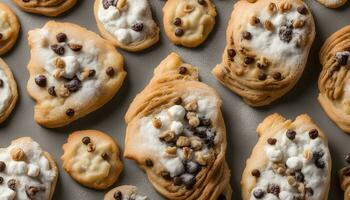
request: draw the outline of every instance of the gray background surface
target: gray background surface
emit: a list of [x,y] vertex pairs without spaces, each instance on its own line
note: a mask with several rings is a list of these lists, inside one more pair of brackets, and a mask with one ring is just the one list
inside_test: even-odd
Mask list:
[[[33,119],[33,107],[34,103],[27,94],[26,85],[28,74],[26,67],[29,57],[29,51],[27,43],[27,31],[35,28],[42,27],[50,18],[22,12],[9,0],[0,0],[14,9],[18,15],[22,26],[21,33],[17,43],[13,50],[2,57],[11,68],[18,83],[20,96],[17,105],[12,114],[6,122],[0,126],[0,146],[5,147],[14,139],[23,136],[30,136],[41,144],[45,150],[51,153],[57,162],[60,169],[59,180],[54,197],[55,200],[93,200],[102,199],[106,191],[95,191],[79,185],[62,170],[60,158],[63,152],[61,147],[66,141],[68,134],[76,130],[89,129],[95,129],[103,131],[115,138],[123,151],[125,128],[123,117],[130,103],[137,93],[141,91],[151,78],[154,67],[172,51],[179,53],[184,60],[199,67],[201,80],[216,89],[222,97],[224,104],[222,108],[227,128],[228,140],[227,158],[232,172],[231,182],[234,192],[234,199],[240,199],[240,178],[245,165],[245,160],[249,157],[251,150],[258,139],[255,130],[257,124],[269,114],[277,112],[288,118],[293,118],[300,114],[305,113],[309,114],[328,136],[333,162],[332,184],[329,199],[334,200],[343,199],[343,194],[339,187],[338,179],[336,171],[346,164],[343,160],[344,155],[350,151],[350,136],[343,133],[328,119],[317,101],[318,90],[317,81],[321,66],[318,61],[318,53],[324,41],[329,35],[345,25],[350,24],[350,3],[340,9],[334,10],[325,8],[313,0],[306,0],[313,12],[316,22],[317,37],[312,49],[306,69],[303,75],[295,88],[280,100],[267,107],[257,109],[249,107],[238,97],[225,88],[214,79],[210,72],[213,67],[221,61],[221,57],[225,44],[225,32],[234,1],[230,0],[215,0],[218,12],[217,23],[214,30],[206,42],[196,49],[189,49],[178,47],[170,43],[164,33],[162,25],[162,8],[165,2],[160,0],[150,0],[154,16],[161,28],[161,38],[159,43],[150,49],[139,53],[130,53],[120,50],[125,57],[128,76],[120,91],[112,100],[99,110],[63,128],[55,129],[46,129],[36,124]],[[148,195],[150,199],[162,199],[149,184],[145,175],[133,161],[123,159],[125,167],[119,179],[115,185],[130,184],[136,185],[143,193]],[[93,0],[81,0],[70,12],[54,20],[75,23],[97,32],[97,29],[93,15]]]

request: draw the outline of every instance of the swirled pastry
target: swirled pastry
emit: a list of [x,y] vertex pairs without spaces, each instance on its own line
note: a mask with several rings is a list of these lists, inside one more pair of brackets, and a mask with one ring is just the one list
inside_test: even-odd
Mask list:
[[65,12],[73,7],[77,2],[77,0],[12,0],[19,8],[26,12],[39,14],[42,15],[53,17],[57,16]]
[[228,88],[242,97],[246,103],[252,106],[263,106],[268,104],[282,96],[290,90],[296,83],[299,79],[305,67],[312,42],[313,43],[315,35],[315,27],[312,13],[304,2],[300,0],[261,0],[251,3],[247,0],[237,1],[234,7],[228,27],[226,35],[227,45],[224,52],[222,63],[216,66],[212,72],[219,81]]
[[20,28],[20,24],[15,13],[6,4],[0,3],[0,55],[4,54],[10,50],[14,45],[17,40]]
[[172,53],[155,69],[153,78],[143,91],[138,94],[130,106],[125,117],[127,128],[124,157],[134,160],[146,172],[149,180],[158,192],[168,199],[179,200],[217,200],[220,195],[231,200],[231,193],[229,183],[230,173],[225,158],[227,142],[226,137],[226,132],[222,115],[220,110],[221,100],[216,91],[205,84],[198,81],[198,69],[189,64],[183,63],[177,54]]
[[112,98],[117,92],[121,86],[126,75],[126,73],[123,68],[123,57],[116,51],[114,46],[96,34],[84,28],[74,24],[49,21],[43,28],[30,31],[28,40],[31,51],[31,58],[27,67],[29,71],[30,75],[27,86],[27,90],[29,94],[36,102],[34,117],[38,124],[51,128],[64,126],[94,111],[102,106]]
[[215,6],[210,0],[168,0],[163,8],[164,18],[163,16],[163,21],[165,32],[168,37],[170,41],[177,45],[181,45],[187,47],[195,47],[201,44],[208,36],[214,27],[215,23],[215,18],[217,14]]
[[349,91],[350,83],[350,74],[349,70],[350,62],[350,26],[346,26],[335,33],[326,40],[320,52],[320,62],[324,66],[319,78],[318,85],[320,92],[318,99],[321,105],[329,117],[345,132],[350,133],[350,89]]
[[247,161],[245,169],[242,176],[242,192],[243,200],[295,200],[299,199],[310,200],[327,200],[330,185],[331,167],[331,157],[328,148],[328,142],[323,132],[314,124],[309,116],[305,115],[298,116],[294,121],[288,120],[277,114],[274,114],[267,117],[257,128],[258,135],[260,136],[258,143],[254,148],[250,157]]
[[343,189],[345,193],[344,194],[344,200],[350,200],[350,154],[347,154],[345,158],[345,159],[348,164],[348,166],[343,168],[339,171],[340,184],[342,189]]

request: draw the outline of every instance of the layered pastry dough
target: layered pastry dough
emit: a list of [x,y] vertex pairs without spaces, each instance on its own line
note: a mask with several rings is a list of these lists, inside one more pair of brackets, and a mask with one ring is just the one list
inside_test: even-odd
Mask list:
[[218,197],[231,199],[231,189],[229,184],[230,172],[225,160],[225,156],[227,143],[225,126],[220,109],[222,102],[215,90],[198,81],[198,69],[189,64],[183,63],[177,54],[172,53],[155,69],[153,78],[143,91],[138,94],[130,106],[125,117],[127,128],[124,157],[134,160],[146,172],[150,182],[158,192],[168,199],[179,200],[217,200]]
[[20,28],[20,24],[15,13],[6,4],[0,3],[0,55],[4,54],[10,50],[14,45],[18,37],[19,32]]
[[320,62],[324,66],[319,78],[318,85],[320,92],[318,99],[326,113],[343,131],[350,133],[350,74],[349,70],[350,64],[350,26],[346,26],[335,33],[326,40],[320,52]]
[[216,66],[212,72],[219,81],[228,88],[242,97],[246,103],[252,106],[261,106],[269,104],[289,91],[296,83],[299,79],[305,67],[312,42],[313,43],[315,35],[315,27],[312,13],[304,2],[300,0],[261,0],[251,3],[247,0],[237,1],[234,7],[228,27],[226,35],[227,45],[223,54],[222,63]]
[[59,15],[65,12],[73,7],[77,2],[77,0],[12,0],[19,8],[26,12],[39,14],[47,16],[54,17]]
[[274,114],[267,117],[257,128],[257,132],[260,138],[257,144],[254,148],[250,157],[247,161],[245,169],[242,176],[242,192],[243,200],[293,200],[297,199],[318,200],[327,200],[331,177],[331,156],[328,147],[328,142],[326,137],[322,131],[314,124],[309,116],[305,115],[298,116],[294,121],[288,120],[277,114]]
[[63,126],[94,111],[99,108],[111,99],[117,92],[121,86],[126,75],[126,73],[123,68],[123,57],[116,51],[114,46],[96,34],[84,28],[74,24],[49,21],[43,28],[29,31],[29,45],[31,49],[31,58],[28,65],[30,75],[27,87],[28,92],[36,102],[34,117],[37,122],[42,125],[50,128]]
[[343,191],[344,189],[344,200],[350,200],[350,154],[349,154],[345,157],[347,164],[348,162],[348,166],[341,169],[339,172],[340,184]]

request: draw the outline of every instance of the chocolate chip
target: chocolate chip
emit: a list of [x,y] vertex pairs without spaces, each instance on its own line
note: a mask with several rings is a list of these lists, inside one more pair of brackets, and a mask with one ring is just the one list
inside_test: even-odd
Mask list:
[[47,79],[44,75],[40,75],[35,78],[35,83],[40,87],[46,87],[47,83]]
[[4,85],[4,82],[1,78],[0,80],[0,87],[1,89]]
[[135,24],[131,26],[131,29],[137,32],[141,32],[142,31],[144,26],[143,23],[139,22],[135,23]]
[[16,189],[16,180],[12,179],[10,179],[7,184],[10,189],[15,191]]
[[300,6],[296,8],[298,9],[297,10],[300,14],[305,15],[309,12],[308,11],[306,7],[304,6]]
[[0,186],[4,181],[3,177],[0,177]]
[[260,69],[264,69],[268,66],[264,64],[258,62],[257,65],[258,68]]
[[167,171],[163,171],[162,170],[161,175],[165,180],[171,180],[172,179],[169,172]]
[[336,60],[339,65],[343,66],[347,65],[349,57],[349,55],[343,54],[337,54],[336,56]]
[[52,86],[48,88],[48,93],[52,96],[57,96],[55,89],[55,86]]
[[273,194],[278,197],[280,192],[280,187],[278,185],[274,184],[269,184],[267,190],[267,192]]
[[220,194],[217,200],[226,200],[226,198],[224,194]]
[[66,88],[70,91],[68,92],[73,92],[71,93],[78,91],[81,87],[81,81],[79,79],[75,78],[65,83],[64,86]]
[[173,20],[175,21],[172,23],[176,26],[180,26],[182,23],[182,22],[181,18],[177,17]]
[[175,104],[177,105],[181,105],[183,101],[181,97],[177,97],[174,101]]
[[211,119],[207,118],[206,118],[203,116],[201,117],[199,117],[201,127],[202,126],[211,126],[211,122],[212,124]]
[[201,171],[201,167],[198,163],[191,161],[184,163],[185,171],[190,174],[196,175],[197,174]]
[[197,2],[201,5],[205,6],[206,5],[206,1],[204,0],[198,0]]
[[3,34],[1,32],[0,35],[0,41],[3,37]]
[[6,166],[5,162],[1,161],[0,162],[0,172],[3,172],[6,168]]
[[247,40],[251,40],[252,38],[252,34],[251,33],[247,31],[243,31],[242,33],[242,37]]
[[173,182],[175,186],[179,186],[183,184],[182,178],[180,177],[175,177],[173,180]]
[[90,137],[87,136],[82,138],[82,143],[86,145],[88,145],[91,141]]
[[24,188],[26,189],[26,193],[27,195],[30,199],[34,199],[37,193],[40,191],[39,188],[32,186]]
[[316,139],[318,136],[319,135],[317,130],[315,129],[311,130],[309,133],[309,137],[312,139]]
[[117,0],[115,3],[115,0],[102,0],[102,4],[105,10],[106,9],[107,9],[111,6],[116,6],[117,2]]
[[179,68],[179,74],[183,75],[187,73],[187,71],[188,71],[186,67],[182,66]]
[[245,57],[244,59],[244,63],[248,65],[249,64],[253,63],[255,59],[251,57]]
[[64,33],[58,33],[56,36],[56,38],[59,43],[64,42],[66,42],[67,39],[67,35]]
[[260,72],[258,75],[258,79],[261,81],[262,81],[266,80],[267,76],[264,72]]
[[227,51],[228,57],[232,62],[233,60],[233,59],[236,55],[236,51],[233,49],[228,49]]
[[273,77],[274,79],[279,81],[280,80],[282,79],[282,76],[280,72],[275,72],[273,75]]
[[115,73],[115,71],[113,67],[108,67],[106,70],[106,74],[111,77],[113,77]]
[[265,196],[265,192],[264,191],[260,189],[255,189],[257,190],[254,190],[253,194],[255,198],[260,199],[264,197]]
[[350,163],[350,153],[345,156],[345,160],[349,165]]
[[51,44],[51,48],[55,53],[59,55],[63,55],[65,52],[65,51],[64,47],[56,44],[52,45]]
[[73,117],[75,113],[74,109],[70,108],[66,110],[66,115],[70,117]]
[[286,135],[288,139],[293,140],[295,139],[296,133],[295,131],[289,129],[288,131],[287,129]]
[[176,28],[175,31],[175,36],[180,37],[184,35],[184,30],[180,28]]
[[89,70],[89,72],[88,77],[91,78],[95,76],[96,72],[94,69],[93,69]]
[[306,197],[308,197],[313,196],[314,192],[312,188],[308,187],[305,188],[305,193]]
[[300,171],[296,171],[294,174],[295,179],[299,182],[304,182],[304,174],[301,172]]
[[324,156],[324,152],[323,151],[319,151],[317,152],[313,152],[313,159],[316,160],[320,159]]
[[325,162],[323,160],[319,159],[318,159],[316,160],[315,161],[315,166],[320,169],[324,169],[325,167]]
[[105,160],[109,160],[109,156],[108,153],[105,152],[101,154],[101,157]]
[[70,43],[69,45],[68,43],[68,47],[73,51],[77,52],[78,51],[82,51],[80,50],[84,47],[83,46],[78,44],[74,44]]
[[154,165],[152,160],[150,159],[146,159],[145,162],[146,166],[149,167],[153,167],[153,165]]
[[346,176],[350,176],[350,167],[346,167],[343,171],[343,174]]
[[201,138],[206,138],[207,136],[207,127],[203,126],[199,126],[195,128],[195,135],[197,135]]
[[269,143],[267,144],[274,145],[277,143],[277,139],[273,138],[268,138],[267,142]]
[[122,197],[122,193],[120,191],[116,191],[113,196],[114,199],[117,200],[122,200],[123,198]]
[[252,176],[253,176],[257,178],[261,176],[259,175],[261,175],[259,170],[255,169],[251,172]]
[[191,177],[183,179],[183,183],[186,188],[186,189],[191,190],[195,184],[196,182],[196,178],[193,176],[191,176]]
[[292,40],[293,30],[291,27],[284,25],[280,27],[279,32],[279,37],[281,41],[288,43]]

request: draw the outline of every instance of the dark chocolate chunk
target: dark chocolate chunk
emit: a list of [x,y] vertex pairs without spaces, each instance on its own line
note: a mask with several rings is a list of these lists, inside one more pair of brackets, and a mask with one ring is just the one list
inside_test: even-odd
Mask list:
[[205,6],[206,5],[206,1],[204,0],[199,0],[197,1],[200,5]]
[[322,151],[313,152],[313,156],[314,160],[316,160],[320,159],[324,156],[324,152],[321,150]]
[[173,180],[173,182],[175,186],[179,186],[183,184],[182,178],[180,177],[175,177]]
[[250,32],[246,31],[245,31],[243,32],[242,33],[242,37],[247,40],[251,40],[252,38],[252,34]]
[[280,187],[276,184],[269,184],[267,190],[267,192],[273,194],[278,197],[280,192]]
[[319,135],[317,129],[314,129],[309,132],[309,137],[312,139],[316,139],[318,136]]
[[198,163],[191,161],[187,162],[184,163],[185,170],[187,173],[195,175],[197,174],[201,171],[201,167]]
[[167,171],[163,171],[162,170],[161,175],[165,180],[171,180],[172,179],[169,172]]
[[262,72],[258,74],[258,78],[261,82],[262,81],[266,80],[267,76],[264,72]]
[[82,143],[86,145],[88,145],[91,141],[90,137],[87,136],[82,138]]
[[183,75],[187,73],[188,69],[186,67],[182,66],[179,68],[179,74],[182,74]]
[[58,33],[56,36],[56,38],[59,43],[64,42],[66,42],[67,39],[67,35],[64,33]]
[[254,58],[250,57],[245,57],[244,59],[244,63],[248,65],[248,64],[252,64],[255,60]]
[[0,176],[0,186],[4,181],[3,177]]
[[35,78],[35,83],[40,87],[46,87],[47,83],[47,79],[44,75],[40,75]]
[[181,97],[177,97],[174,101],[175,105],[181,105],[183,101]]
[[299,182],[304,182],[304,174],[300,171],[296,171],[294,174],[295,179]]
[[113,67],[108,67],[106,70],[106,74],[111,77],[113,77],[115,73],[115,71]]
[[282,78],[282,76],[280,72],[276,72],[273,74],[273,78],[276,80],[280,81]]
[[308,197],[313,196],[314,192],[312,188],[308,187],[305,188],[305,193],[306,197]]
[[252,176],[253,176],[257,178],[261,177],[259,176],[261,175],[259,170],[255,169],[251,172]]
[[233,59],[236,55],[236,51],[233,49],[228,49],[227,51],[228,57],[232,62]]
[[79,79],[75,78],[65,83],[64,86],[66,88],[72,93],[78,91],[81,87],[81,81]]
[[131,26],[131,29],[137,32],[141,32],[142,31],[144,27],[143,23],[139,22],[135,23],[135,24]]
[[7,184],[10,189],[15,191],[16,189],[16,180],[12,179],[10,179]]
[[186,188],[186,189],[191,190],[195,184],[196,183],[196,179],[195,176],[186,175],[185,179],[183,176],[182,180],[183,178],[183,183]]
[[337,54],[336,56],[336,60],[339,65],[343,66],[347,65],[349,57],[349,55],[343,54]]
[[4,85],[4,82],[1,78],[0,80],[0,87],[1,89]]
[[88,77],[91,78],[95,76],[96,72],[94,69],[90,69],[92,70],[89,70],[89,74]]
[[111,6],[116,6],[117,2],[117,0],[115,3],[115,0],[102,0],[102,4],[105,10],[106,9],[107,9]]
[[175,36],[180,37],[184,35],[184,30],[180,28],[176,28],[175,31]]
[[177,17],[173,20],[175,21],[172,23],[176,26],[180,26],[182,23],[182,22],[181,18]]
[[202,117],[199,117],[201,127],[202,126],[211,126],[211,119],[209,118],[203,117],[205,116],[200,116]]
[[288,43],[292,40],[293,32],[293,31],[292,27],[284,25],[280,27],[279,32],[279,36],[281,41]]
[[146,166],[149,167],[153,167],[153,165],[154,165],[152,160],[150,159],[146,159],[145,162]]
[[105,152],[101,154],[101,157],[105,160],[109,160],[109,156],[108,153]]
[[226,196],[224,194],[220,194],[217,200],[226,200]]
[[52,96],[57,96],[55,89],[55,86],[52,86],[48,88],[48,93]]
[[1,161],[0,162],[0,172],[3,172],[6,168],[6,166],[5,162]]
[[115,200],[122,200],[123,198],[122,197],[122,193],[120,191],[116,191],[113,196]]
[[325,163],[323,160],[319,159],[318,159],[316,160],[315,161],[315,166],[320,169],[324,169],[326,164]]
[[269,143],[267,144],[274,145],[277,143],[277,139],[273,138],[268,138],[267,142]]
[[70,108],[66,110],[66,115],[70,117],[73,117],[75,113],[74,109]]
[[199,126],[195,128],[195,135],[197,135],[201,138],[206,138],[207,136],[207,127],[203,126]]
[[286,135],[288,139],[293,140],[295,139],[296,133],[294,130],[289,130],[291,129],[287,130]]
[[51,44],[51,49],[58,55],[62,55],[66,52],[65,51],[64,47],[56,44],[52,45]]
[[297,10],[300,14],[305,15],[309,12],[308,11],[306,7],[302,5],[302,6],[297,7]]

